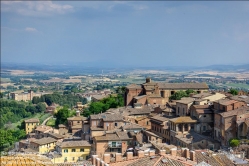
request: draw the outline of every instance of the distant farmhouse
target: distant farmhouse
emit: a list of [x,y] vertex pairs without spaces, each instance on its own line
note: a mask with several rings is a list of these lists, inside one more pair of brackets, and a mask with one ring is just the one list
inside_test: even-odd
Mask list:
[[28,90],[28,92],[18,93],[10,93],[10,98],[17,101],[29,101],[33,99],[33,97],[37,96],[38,97],[39,97],[46,94],[50,94],[51,93],[46,93],[42,92],[38,93],[34,93],[32,90]]
[[188,90],[188,89],[197,91],[197,93],[203,93],[204,91],[208,91],[209,89],[208,85],[205,83],[162,83],[152,82],[151,78],[146,78],[146,82],[140,85],[132,84],[126,87],[125,98],[125,106],[132,106],[150,104],[165,104],[169,101],[169,97],[175,93],[176,92],[182,90]]

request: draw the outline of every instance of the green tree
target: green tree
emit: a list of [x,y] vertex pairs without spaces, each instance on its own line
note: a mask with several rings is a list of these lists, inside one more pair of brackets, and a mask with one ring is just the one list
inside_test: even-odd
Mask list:
[[60,124],[66,124],[68,116],[69,118],[70,116],[70,110],[68,109],[69,108],[64,106],[62,109],[58,110],[58,111],[55,115],[56,119],[55,124],[57,126]]
[[2,92],[0,92],[0,98],[4,98],[2,97],[4,96]]
[[192,93],[196,94],[197,92],[191,89],[188,89],[185,91],[188,96]]
[[237,147],[240,143],[241,142],[237,139],[230,139],[229,141],[229,145],[232,147]]
[[39,103],[40,102],[40,98],[38,96],[34,96],[32,100],[32,103],[35,104]]
[[89,107],[89,111],[94,114],[97,114],[105,111],[105,104],[104,104],[100,102],[95,102],[91,103]]
[[45,112],[46,108],[46,105],[45,104],[40,102],[40,104],[39,102],[36,106],[37,112]]
[[179,100],[184,97],[188,97],[187,93],[184,91],[179,91],[175,92],[172,96],[171,95],[169,99],[172,100]]
[[23,87],[25,86],[21,85],[18,87],[20,91],[21,90],[25,88]]
[[229,93],[233,95],[238,95],[238,90],[234,89],[230,89]]

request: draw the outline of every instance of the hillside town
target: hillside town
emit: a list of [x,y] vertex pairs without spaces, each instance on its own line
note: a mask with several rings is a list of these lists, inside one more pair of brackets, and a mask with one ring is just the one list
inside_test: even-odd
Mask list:
[[[146,78],[145,83],[141,84],[131,84],[125,87],[124,100],[124,107],[110,108],[106,112],[95,114],[85,117],[80,114],[85,110],[79,102],[77,108],[76,115],[67,119],[67,124],[59,124],[57,128],[45,125],[43,122],[41,125],[39,119],[33,118],[25,120],[25,130],[27,135],[27,139],[20,140],[16,145],[15,150],[10,152],[7,156],[1,156],[1,165],[17,165],[21,163],[28,165],[70,165],[101,166],[134,166],[138,165],[153,166],[202,166],[249,165],[249,148],[248,144],[249,134],[249,95],[240,91],[238,95],[232,95],[224,92],[210,91],[207,83],[169,83],[155,82],[150,78]],[[171,97],[179,91],[191,91],[188,97],[183,97],[179,100],[173,100]],[[231,139],[241,139],[240,144],[231,148]],[[93,101],[103,99],[92,96]],[[104,91],[104,95],[108,96]]]

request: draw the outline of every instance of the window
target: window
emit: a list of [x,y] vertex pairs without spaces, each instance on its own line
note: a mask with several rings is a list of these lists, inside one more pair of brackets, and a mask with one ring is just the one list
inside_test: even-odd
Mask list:
[[75,157],[72,157],[73,162],[75,159]]
[[83,150],[81,147],[80,152],[84,152],[84,148]]
[[72,152],[76,152],[76,150],[74,149],[72,149]]
[[67,157],[65,157],[64,160],[67,161]]
[[116,126],[118,126],[116,122],[115,125]]
[[205,117],[206,117],[206,115],[202,116]]
[[206,131],[206,126],[203,126],[203,131]]
[[68,149],[64,149],[64,153],[68,153]]
[[76,122],[79,123],[80,123],[80,121]]

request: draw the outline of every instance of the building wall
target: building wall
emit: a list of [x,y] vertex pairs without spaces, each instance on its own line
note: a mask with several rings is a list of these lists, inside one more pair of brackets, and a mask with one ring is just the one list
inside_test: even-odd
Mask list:
[[135,120],[136,123],[141,126],[147,129],[151,129],[151,123],[149,118],[147,118],[137,121]]
[[135,103],[140,103],[144,105],[146,104],[147,98],[148,97],[144,97],[135,101],[137,102]]
[[55,144],[56,142],[46,144],[42,145],[37,144],[33,142],[30,143],[30,148],[34,150],[39,152],[41,154],[45,154],[52,150],[54,150],[55,146]]
[[151,122],[151,132],[152,132],[159,136],[163,138],[162,142],[170,143],[170,130],[166,129],[164,129],[162,128],[166,126],[159,125],[155,123]]
[[28,122],[25,122],[25,128],[26,134],[28,134],[32,132],[34,132],[34,129],[37,128],[35,127],[39,125],[39,123],[30,122],[32,123]]
[[241,107],[247,105],[243,102],[238,102],[228,105],[224,105],[217,103],[219,102],[214,102],[213,105],[214,105],[214,109],[219,110],[225,111],[229,111],[240,108]]
[[233,104],[227,106],[225,111],[229,111],[232,110],[237,109],[245,105],[247,105],[243,102],[237,102]]
[[[65,161],[68,162],[77,162],[79,160],[85,160],[89,158],[90,158],[90,151],[91,147],[87,147],[83,146],[82,147],[78,147],[62,148],[61,151],[62,157],[53,159],[51,161],[55,163],[64,163]],[[84,149],[84,152],[79,151],[82,149]],[[75,152],[72,152],[72,149],[75,149]],[[67,150],[69,152],[67,152],[63,150]]]
[[182,103],[176,102],[176,115],[181,116],[185,116],[189,114],[190,113],[189,109],[193,102],[188,104],[184,104]]
[[166,104],[166,100],[164,98],[154,97],[156,98],[152,97],[154,98],[148,98],[147,102],[148,100],[148,104],[152,104],[150,105],[157,104]]
[[120,121],[114,121],[116,122],[111,121],[107,122],[106,121],[103,123],[104,127],[103,125],[104,130],[111,130],[119,128],[124,125],[124,122]]
[[125,106],[131,105],[132,107],[133,105],[133,99],[134,97],[142,94],[143,90],[142,88],[140,89],[126,89],[125,98]]

